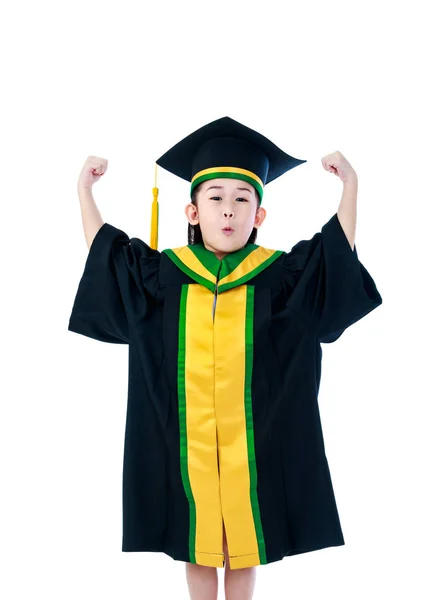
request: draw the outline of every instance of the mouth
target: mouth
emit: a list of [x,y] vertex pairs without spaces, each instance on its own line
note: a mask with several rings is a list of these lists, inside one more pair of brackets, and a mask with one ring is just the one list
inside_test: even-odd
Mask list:
[[234,230],[234,229],[230,227],[226,227],[221,230],[224,232],[231,232],[231,234]]

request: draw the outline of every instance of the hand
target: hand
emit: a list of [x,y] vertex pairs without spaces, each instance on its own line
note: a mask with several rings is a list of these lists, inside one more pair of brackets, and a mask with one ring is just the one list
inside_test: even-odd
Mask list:
[[107,159],[99,157],[93,156],[88,156],[81,170],[77,184],[77,188],[92,188],[93,184],[100,179],[107,169],[108,163]]
[[357,175],[355,171],[350,164],[340,152],[336,150],[336,152],[327,155],[321,159],[322,164],[324,169],[338,176],[344,184],[350,181],[357,181]]

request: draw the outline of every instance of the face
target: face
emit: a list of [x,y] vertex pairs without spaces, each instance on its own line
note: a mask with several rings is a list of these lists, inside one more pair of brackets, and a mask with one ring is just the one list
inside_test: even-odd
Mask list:
[[[204,244],[207,249],[215,253],[220,260],[226,255],[242,248],[246,245],[254,226],[259,228],[267,215],[265,209],[259,206],[258,196],[253,186],[243,180],[226,178],[219,178],[203,182],[197,196],[197,206],[190,204],[186,205],[185,212],[190,224],[195,225],[200,224]],[[229,226],[232,230],[229,234],[222,230]]]

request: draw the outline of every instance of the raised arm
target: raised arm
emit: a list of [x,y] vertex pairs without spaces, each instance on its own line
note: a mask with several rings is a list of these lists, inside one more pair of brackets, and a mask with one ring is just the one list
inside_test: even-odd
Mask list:
[[92,194],[92,185],[106,172],[108,162],[106,159],[94,156],[89,156],[85,162],[81,171],[77,184],[77,188],[80,204],[82,221],[86,242],[89,250],[95,236],[104,223]]
[[354,251],[356,230],[357,206],[358,178],[356,172],[345,157],[338,151],[325,156],[321,159],[324,169],[338,176],[343,183],[343,191],[341,201],[337,213],[338,219],[352,250]]

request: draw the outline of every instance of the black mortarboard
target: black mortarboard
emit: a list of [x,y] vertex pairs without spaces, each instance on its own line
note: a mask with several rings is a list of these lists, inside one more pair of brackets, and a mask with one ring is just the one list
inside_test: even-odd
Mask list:
[[[232,178],[245,180],[256,188],[261,203],[265,185],[295,167],[307,161],[288,155],[267,138],[248,127],[226,116],[211,122],[195,131],[176,144],[156,161],[158,165],[191,183],[190,195],[194,188],[205,180],[217,178]],[[151,238],[154,243],[158,230],[153,221],[159,217],[157,207],[152,214],[152,223]]]

